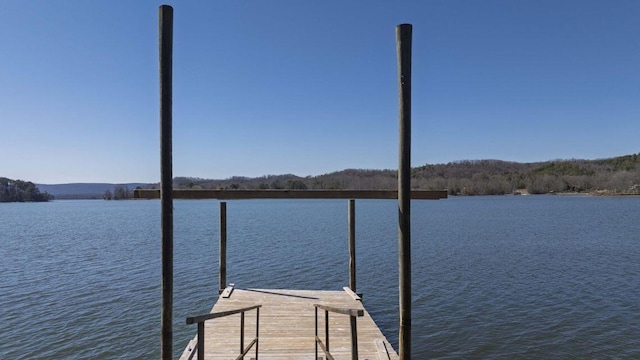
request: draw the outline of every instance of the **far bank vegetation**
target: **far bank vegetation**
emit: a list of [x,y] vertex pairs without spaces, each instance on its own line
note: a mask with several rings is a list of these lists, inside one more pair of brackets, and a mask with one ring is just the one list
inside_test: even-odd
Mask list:
[[[448,190],[450,195],[500,195],[516,193],[544,194],[555,193],[588,193],[604,195],[629,194],[640,195],[640,154],[634,154],[612,158],[593,160],[559,160],[531,163],[521,163],[496,160],[466,160],[440,164],[420,166],[412,169],[412,188],[424,190]],[[269,175],[255,178],[243,177],[233,177],[222,180],[181,177],[174,178],[174,187],[180,189],[397,189],[397,173],[393,170],[376,170],[348,169],[323,175],[302,177],[294,175]]]
[[128,187],[129,186],[124,186],[116,185],[113,192],[110,191],[112,190],[106,190],[103,195],[103,199],[108,200],[126,200],[131,199],[133,194]]
[[53,200],[53,196],[46,192],[40,192],[36,185],[33,182],[20,180],[15,180],[3,177],[0,177],[0,202],[45,202]]

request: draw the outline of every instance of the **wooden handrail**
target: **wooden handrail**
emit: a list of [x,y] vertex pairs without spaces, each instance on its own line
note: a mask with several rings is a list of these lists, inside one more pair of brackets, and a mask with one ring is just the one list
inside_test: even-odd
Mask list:
[[[220,318],[236,314],[240,314],[241,318],[240,327],[240,354],[236,359],[243,359],[243,358],[255,344],[255,359],[258,360],[259,338],[259,312],[261,305],[255,305],[253,306],[227,311],[205,314],[186,318],[186,324],[192,324],[197,323],[198,327],[197,338],[197,348],[198,360],[204,360],[204,322],[211,319]],[[244,345],[244,316],[246,311],[255,310],[256,310],[256,336],[246,348]]]
[[322,309],[331,312],[343,314],[351,316],[360,317],[364,316],[364,310],[362,309],[343,308],[339,308],[323,305],[318,304],[314,304],[314,307]]
[[212,319],[224,317],[244,312],[252,310],[258,308],[262,307],[262,305],[253,305],[255,306],[248,307],[227,311],[214,313],[210,313],[186,318],[186,324],[192,324]]
[[[318,347],[320,347],[328,360],[333,360],[334,358],[330,353],[329,330],[329,312],[332,312],[342,314],[349,315],[351,328],[351,341],[352,347],[351,356],[352,360],[357,360],[358,356],[357,333],[356,318],[364,316],[364,309],[343,308],[339,308],[318,304],[314,304],[315,310],[315,358],[318,359]],[[318,335],[318,309],[324,310],[325,314],[325,342],[324,344]]]
[[316,336],[316,359],[318,359],[317,348],[318,344],[327,358],[327,360],[335,360],[333,356],[329,353],[327,348],[324,345],[320,339]]

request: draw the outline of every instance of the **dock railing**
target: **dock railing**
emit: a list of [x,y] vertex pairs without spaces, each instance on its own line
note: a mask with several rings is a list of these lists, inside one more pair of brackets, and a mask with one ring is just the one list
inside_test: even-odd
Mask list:
[[[186,318],[186,325],[198,323],[197,338],[197,360],[204,360],[204,322],[211,319],[220,318],[236,314],[240,314],[240,354],[235,360],[244,359],[244,357],[255,344],[255,359],[258,360],[259,338],[259,310],[262,305],[255,305],[253,306],[227,311],[200,315]],[[245,347],[244,342],[245,312],[256,309],[256,329],[255,336],[251,343]]]
[[[315,358],[318,359],[318,347],[320,347],[324,353],[327,360],[334,360],[334,358],[330,352],[329,321],[329,312],[331,312],[348,315],[350,316],[351,334],[351,360],[357,360],[358,358],[357,329],[356,318],[364,316],[364,310],[360,309],[341,308],[337,308],[318,304],[314,304],[315,310]],[[318,334],[318,309],[324,310],[325,316],[325,342],[323,343]]]

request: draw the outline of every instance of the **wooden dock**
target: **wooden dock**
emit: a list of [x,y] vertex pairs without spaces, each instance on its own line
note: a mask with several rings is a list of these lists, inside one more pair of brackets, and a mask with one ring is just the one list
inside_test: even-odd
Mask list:
[[[238,200],[243,199],[348,199],[350,275],[349,287],[343,291],[232,289],[226,287],[226,203],[221,203],[220,218],[221,222],[219,276],[220,287],[225,289],[210,313],[187,318],[187,324],[197,324],[197,337],[189,343],[181,359],[205,358],[214,359],[260,358],[265,359],[384,359],[411,359],[411,232],[410,219],[411,199],[442,199],[447,197],[447,191],[417,191],[411,189],[411,52],[412,24],[401,24],[396,27],[398,61],[399,109],[399,161],[397,190],[232,190],[173,190],[172,141],[173,7],[163,4],[159,9],[160,145],[161,180],[159,190],[135,190],[135,198],[161,198],[161,260],[162,269],[161,356],[163,360],[171,360],[173,352],[173,198]],[[398,355],[390,345],[363,306],[361,300],[352,292],[356,290],[355,223],[355,199],[398,199],[399,320]],[[323,350],[318,354],[317,346]]]
[[[259,359],[299,360],[315,358],[315,350],[316,312],[314,304],[318,304],[337,308],[345,308],[362,310],[363,316],[357,317],[357,339],[359,359],[380,360],[389,360],[398,359],[398,355],[376,325],[364,307],[360,298],[347,288],[341,291],[262,289],[237,289],[227,288],[213,307],[211,313],[224,312],[256,305],[262,305],[259,312]],[[208,320],[204,324],[204,359],[235,359],[240,353],[240,313],[230,316]],[[330,352],[337,359],[351,359],[351,331],[349,315],[329,312],[329,325]],[[245,325],[244,344],[245,348],[254,338],[256,327],[256,309],[245,313]],[[197,336],[189,342],[180,360],[197,359]],[[318,337],[325,342],[325,315],[323,310],[318,309]],[[255,359],[255,347],[246,354],[245,359]],[[318,358],[327,359],[320,348]]]

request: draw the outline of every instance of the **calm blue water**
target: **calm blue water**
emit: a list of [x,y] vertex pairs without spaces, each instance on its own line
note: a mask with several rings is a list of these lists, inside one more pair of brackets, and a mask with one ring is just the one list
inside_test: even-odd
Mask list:
[[[640,359],[640,198],[598,198],[565,196],[459,197],[440,201],[414,201],[413,206],[413,353],[415,358],[512,358]],[[106,359],[159,358],[160,329],[160,203],[156,201],[59,201],[43,204],[0,204],[0,359]],[[348,283],[347,201],[228,201],[228,280],[240,287],[259,287],[339,290]],[[175,319],[174,342],[176,357],[197,330],[184,324],[184,317],[209,311],[217,295],[218,237],[218,201],[175,201]],[[365,305],[391,342],[397,343],[397,252],[396,205],[395,201],[357,201],[357,232],[358,290],[363,292]]]

